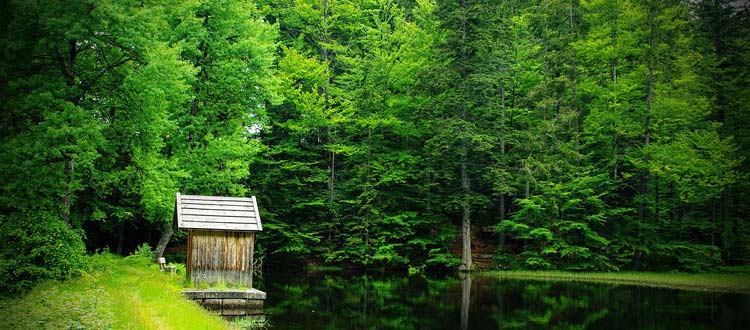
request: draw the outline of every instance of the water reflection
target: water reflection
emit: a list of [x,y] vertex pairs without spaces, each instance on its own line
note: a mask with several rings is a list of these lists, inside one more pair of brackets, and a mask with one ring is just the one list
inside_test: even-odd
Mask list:
[[471,288],[471,273],[460,273],[461,285],[461,330],[468,330],[469,315]]
[[363,274],[346,276],[320,273],[299,274],[291,276],[268,273],[259,288],[267,292],[266,310],[269,324],[276,329],[550,329],[735,329],[750,328],[750,295],[707,293],[597,284],[501,280],[480,276],[432,278]]

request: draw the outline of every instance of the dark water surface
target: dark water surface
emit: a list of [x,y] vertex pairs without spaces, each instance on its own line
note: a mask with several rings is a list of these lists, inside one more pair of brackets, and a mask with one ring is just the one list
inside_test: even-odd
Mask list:
[[259,283],[260,289],[267,292],[266,311],[270,329],[537,329],[750,329],[750,295],[699,292],[604,284],[503,280],[475,275],[470,278],[461,279],[457,277],[432,278],[380,275],[344,275],[329,273],[307,273],[290,275],[268,274]]

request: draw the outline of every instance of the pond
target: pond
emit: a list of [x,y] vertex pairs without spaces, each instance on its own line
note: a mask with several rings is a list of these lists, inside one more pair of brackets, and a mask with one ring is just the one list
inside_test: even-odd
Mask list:
[[370,274],[345,275],[319,272],[289,275],[267,274],[258,284],[268,295],[265,305],[266,317],[271,329],[545,329],[750,329],[750,295],[700,292],[617,285],[568,282],[550,282],[500,279],[484,276],[431,278],[418,276]]

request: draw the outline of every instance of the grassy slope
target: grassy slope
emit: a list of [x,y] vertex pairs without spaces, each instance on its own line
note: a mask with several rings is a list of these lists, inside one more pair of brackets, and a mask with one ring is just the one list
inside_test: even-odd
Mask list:
[[181,288],[178,277],[163,274],[149,264],[148,260],[137,257],[122,258],[106,254],[90,257],[93,271],[78,278],[63,282],[50,282],[42,284],[20,299],[0,299],[0,329],[226,329],[230,325],[218,316],[201,309],[198,305],[181,297]]
[[494,271],[488,273],[499,278],[564,281],[577,281],[632,285],[679,289],[720,292],[728,292],[750,294],[750,274],[696,274],[674,273],[642,273],[634,272],[612,273],[581,273],[554,271]]

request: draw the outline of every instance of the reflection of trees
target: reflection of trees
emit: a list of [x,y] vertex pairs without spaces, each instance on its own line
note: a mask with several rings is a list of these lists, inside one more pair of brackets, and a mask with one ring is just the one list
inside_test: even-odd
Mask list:
[[[402,277],[380,278],[370,275],[343,277],[317,274],[313,276],[308,275],[288,279],[285,284],[267,288],[269,295],[266,310],[273,328],[291,328],[286,322],[293,322],[298,328],[301,323],[307,329],[435,329],[448,328],[452,324],[463,330],[486,328],[492,320],[501,329],[535,328],[584,329],[608,314],[608,308],[597,308],[590,300],[606,301],[608,293],[607,286],[565,285],[540,282],[502,281],[484,278],[473,281],[468,274],[460,279],[431,279]],[[273,315],[284,315],[280,319]]]
[[344,277],[316,273],[284,278],[272,275],[275,281],[264,283],[263,289],[269,294],[266,304],[267,319],[274,329],[467,329],[688,329],[713,328],[726,329],[741,328],[749,322],[750,298],[742,295],[726,295],[623,286],[568,282],[535,282],[512,280],[499,280],[485,277],[433,279],[401,276],[361,275]]
[[607,286],[591,286],[567,283],[567,284],[543,282],[495,281],[495,286],[499,301],[503,301],[498,312],[492,315],[500,329],[532,329],[536,328],[569,329],[587,329],[596,321],[604,317],[609,313],[609,309],[602,305],[592,304],[592,297],[603,294],[607,296]]
[[316,274],[306,274],[302,276],[292,277],[264,286],[269,295],[265,306],[269,322],[275,329],[298,328],[303,324],[305,329],[414,329],[443,328],[445,325],[439,316],[449,315],[454,309],[455,301],[444,300],[447,291],[458,284],[457,279],[426,279],[415,277],[397,277],[383,278],[371,275],[359,275],[350,277]]
[[738,294],[726,294],[629,286],[621,286],[612,288],[606,296],[601,294],[595,297],[597,302],[609,306],[610,312],[605,318],[594,322],[591,328],[626,329],[733,329],[746,328],[750,321],[750,297]]
[[[492,282],[498,299],[497,310],[492,316],[498,329],[734,329],[739,324],[743,324],[743,320],[736,315],[726,316],[733,311],[750,310],[750,300],[739,295],[725,295],[687,291],[659,289],[631,286],[561,282],[533,282],[512,280]],[[750,321],[750,317],[744,317],[745,322]]]

